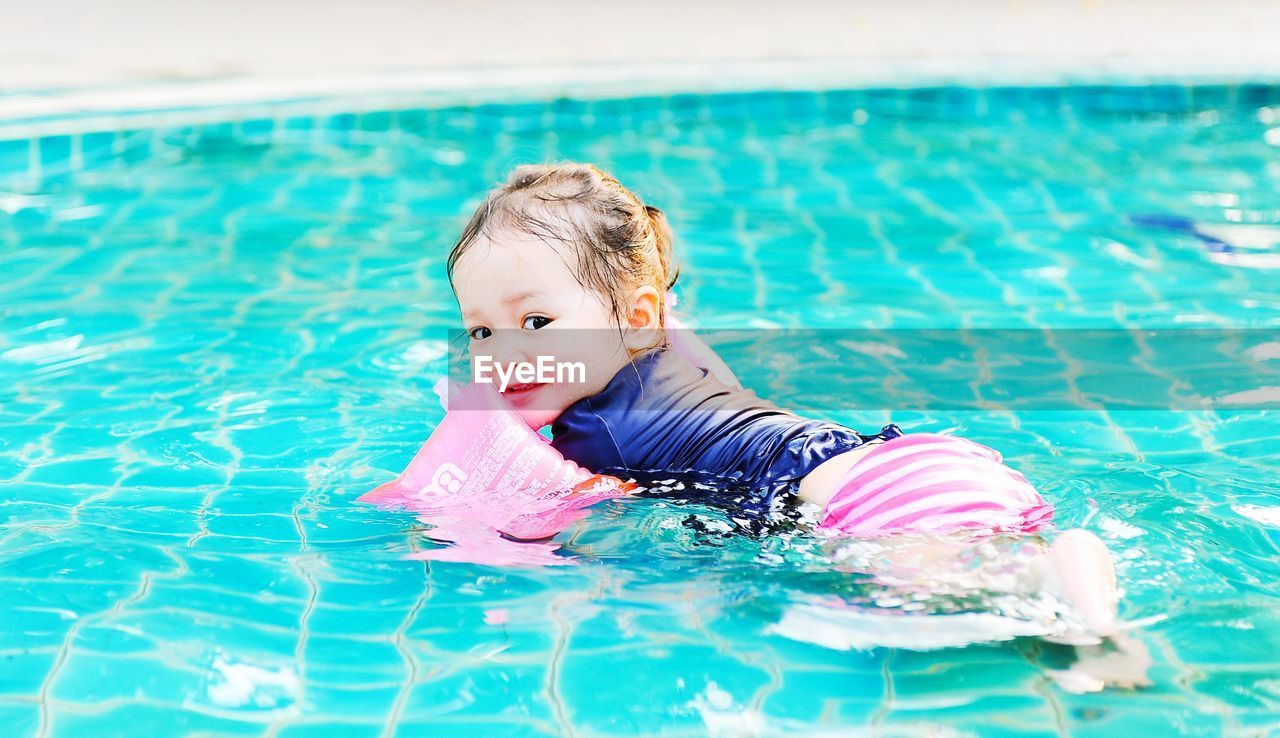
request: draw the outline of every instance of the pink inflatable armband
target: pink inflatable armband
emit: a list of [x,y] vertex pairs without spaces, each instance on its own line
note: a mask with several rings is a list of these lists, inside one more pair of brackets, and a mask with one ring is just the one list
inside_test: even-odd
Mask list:
[[615,478],[594,474],[563,458],[544,438],[529,428],[515,413],[492,384],[453,386],[451,409],[398,478],[365,494],[358,500],[386,508],[399,508],[425,515],[426,522],[440,522],[465,520],[483,524],[514,538],[539,539],[552,536],[588,513],[584,508],[603,500],[627,494],[635,487]]
[[665,325],[670,349],[697,367],[705,369],[718,381],[727,386],[741,389],[742,385],[726,363],[680,319],[673,312],[678,301],[674,293],[667,291],[665,299],[666,310]]

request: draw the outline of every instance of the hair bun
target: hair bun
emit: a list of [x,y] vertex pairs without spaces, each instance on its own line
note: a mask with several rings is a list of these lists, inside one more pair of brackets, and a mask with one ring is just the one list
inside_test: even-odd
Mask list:
[[663,270],[665,288],[670,289],[676,282],[679,276],[679,267],[673,264],[674,254],[674,235],[664,212],[658,207],[646,204],[644,207],[653,227],[658,258]]

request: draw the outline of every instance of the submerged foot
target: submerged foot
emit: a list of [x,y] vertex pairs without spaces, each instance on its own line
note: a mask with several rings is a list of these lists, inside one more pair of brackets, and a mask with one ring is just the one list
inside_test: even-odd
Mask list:
[[1066,669],[1056,670],[1052,669],[1047,672],[1063,690],[1074,693],[1096,692],[1108,688],[1134,689],[1151,686],[1152,682],[1148,675],[1152,662],[1148,648],[1143,642],[1120,631],[1099,644],[1074,646],[1074,660]]
[[1081,693],[1111,688],[1132,689],[1151,685],[1147,674],[1152,662],[1148,649],[1144,643],[1122,631],[1118,615],[1118,593],[1114,563],[1107,547],[1097,535],[1082,529],[1071,529],[1060,534],[1036,565],[1042,588],[1065,604],[1083,626],[1083,631],[1068,632],[1045,640],[1073,644],[1074,662],[1066,669],[1048,671],[1060,687],[1070,692]]
[[1094,533],[1081,529],[1071,529],[1060,534],[1041,560],[1037,562],[1042,588],[1067,604],[1082,621],[1089,634],[1100,638],[1115,635],[1118,623],[1117,614],[1118,596],[1114,563],[1106,546]]

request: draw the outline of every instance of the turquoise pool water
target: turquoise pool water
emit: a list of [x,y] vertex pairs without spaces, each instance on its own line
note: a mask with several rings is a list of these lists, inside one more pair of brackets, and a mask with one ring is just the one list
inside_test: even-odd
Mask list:
[[[834,650],[774,630],[790,606],[851,591],[859,577],[834,564],[803,526],[760,538],[734,533],[726,514],[695,502],[642,499],[607,506],[562,540],[577,565],[521,570],[401,558],[430,545],[416,520],[355,504],[355,497],[401,470],[441,415],[431,390],[455,315],[443,271],[445,252],[483,192],[517,163],[565,158],[594,161],[669,213],[682,243],[682,302],[704,327],[1204,329],[1280,329],[1276,234],[1280,216],[1280,86],[1210,87],[955,88],[720,95],[414,109],[311,118],[289,107],[225,124],[98,132],[0,143],[0,717],[8,735],[390,736],[839,735],[1268,735],[1280,729],[1280,440],[1276,409],[1042,405],[1026,411],[926,403],[905,413],[831,403],[841,377],[813,371],[748,371],[748,381],[777,402],[871,430],[890,418],[909,430],[952,430],[997,448],[1056,504],[1059,524],[1093,529],[1118,553],[1126,618],[1162,618],[1137,633],[1153,657],[1150,689],[1071,695],[1046,676],[1063,650],[1032,639],[923,652],[897,648]],[[1189,232],[1135,225],[1133,213],[1183,216],[1224,234],[1227,251]],[[1259,373],[1275,377],[1280,359],[1254,344]],[[750,346],[726,346],[728,362],[751,365]],[[815,361],[843,348],[810,348]]]

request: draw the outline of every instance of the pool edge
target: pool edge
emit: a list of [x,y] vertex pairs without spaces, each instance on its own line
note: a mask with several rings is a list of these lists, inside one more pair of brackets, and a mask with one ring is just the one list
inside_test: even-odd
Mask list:
[[575,66],[504,67],[369,74],[238,77],[31,92],[0,95],[0,141],[131,128],[197,124],[260,117],[354,113],[400,107],[517,102],[562,97],[588,100],[654,94],[699,94],[761,90],[823,90],[882,86],[900,88],[958,85],[985,87],[1087,84],[1153,84],[1274,83],[1280,81],[1280,62],[1195,62],[1152,58],[1114,60],[1069,58],[1032,60],[982,57],[909,61],[824,60]]

